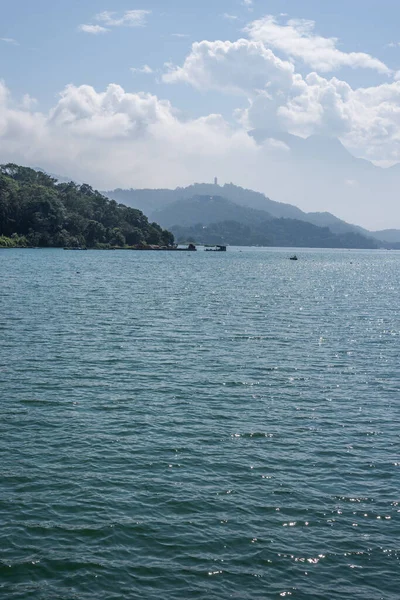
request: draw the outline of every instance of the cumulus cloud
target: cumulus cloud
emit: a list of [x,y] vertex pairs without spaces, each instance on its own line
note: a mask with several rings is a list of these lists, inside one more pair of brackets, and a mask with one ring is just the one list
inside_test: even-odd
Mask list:
[[284,89],[291,86],[294,70],[292,64],[276,57],[270,49],[265,48],[264,43],[241,39],[235,42],[225,41],[204,41],[193,44],[191,50],[182,67],[168,65],[169,71],[163,75],[163,82],[168,83],[186,82],[198,89],[215,89],[230,93],[252,95],[258,90],[275,88]]
[[367,88],[354,89],[347,83],[336,78],[328,79],[312,73],[303,79],[299,74],[294,74],[292,87],[284,94],[272,97],[265,93],[258,94],[251,99],[248,108],[238,112],[238,117],[242,124],[249,129],[273,129],[291,133],[304,138],[316,134],[339,138],[354,155],[382,164],[388,164],[400,161],[400,81]]
[[284,53],[291,58],[300,60],[312,68],[322,72],[330,72],[344,67],[372,69],[380,73],[388,75],[392,72],[382,61],[368,54],[360,52],[343,52],[337,48],[338,38],[325,38],[315,33],[315,22],[310,20],[292,19],[281,25],[274,16],[269,15],[254,21],[247,26],[246,31],[251,39],[263,42],[268,46]]
[[68,85],[62,93],[56,106],[50,111],[48,123],[58,127],[63,127],[67,131],[79,136],[89,134],[95,138],[112,139],[136,137],[144,133],[151,124],[158,123],[165,123],[173,119],[172,110],[170,102],[160,100],[155,96],[141,92],[136,94],[126,93],[123,88],[115,84],[110,84],[105,92],[98,93],[93,87],[86,85],[78,86]]
[[[267,88],[251,97],[248,109],[241,112],[241,123],[235,126],[227,122],[221,115],[213,114],[194,119],[186,119],[167,101],[146,93],[127,93],[120,85],[112,84],[101,92],[88,85],[65,87],[50,112],[40,112],[29,97],[16,102],[4,84],[0,82],[0,161],[40,166],[48,171],[61,173],[103,189],[118,187],[169,187],[210,180],[217,173],[222,181],[234,181],[245,186],[262,190],[278,200],[293,202],[311,210],[327,209],[337,213],[343,217],[358,221],[366,214],[366,194],[370,194],[370,218],[372,223],[374,200],[379,192],[391,208],[397,205],[396,186],[383,189],[381,183],[369,192],[362,178],[359,187],[348,182],[358,179],[352,172],[336,171],[335,163],[329,164],[320,175],[321,166],[307,160],[299,164],[284,136],[280,139],[277,127],[302,134],[336,131],[342,141],[358,155],[363,154],[375,160],[400,160],[400,81],[354,91],[347,83],[334,78],[329,80],[314,74],[304,78],[292,72],[291,85],[286,85],[284,92]],[[266,141],[259,143],[247,133],[247,127],[270,128]],[[327,171],[331,182],[330,186],[326,186]]]
[[110,30],[106,28],[99,25],[84,24],[80,24],[82,25],[79,25],[78,30],[82,32],[91,34],[96,35],[105,33],[109,31]]
[[22,164],[39,165],[51,172],[61,172],[80,180],[85,180],[102,189],[123,186],[172,186],[191,183],[195,180],[209,180],[215,173],[215,168],[226,180],[232,176],[231,169],[238,170],[240,165],[248,170],[259,161],[259,167],[272,150],[272,145],[260,146],[241,129],[232,127],[219,115],[210,115],[196,119],[182,119],[169,102],[143,92],[133,94],[114,84],[99,92],[90,86],[68,86],[62,91],[56,105],[47,113],[19,109],[4,84],[0,84],[0,162],[13,161]]
[[306,137],[315,133],[335,136],[339,137],[351,129],[352,125],[352,89],[347,83],[335,78],[328,80],[312,72],[304,79],[298,75],[294,80],[294,84],[286,101],[278,108],[277,115],[283,128],[297,135]]
[[[194,158],[197,152],[207,164],[216,153],[222,160],[226,152],[231,156],[231,144],[239,139],[243,152],[257,153],[257,144],[246,134],[249,129],[265,129],[271,131],[286,131],[302,137],[317,134],[339,137],[354,154],[376,161],[400,162],[400,81],[367,88],[352,89],[349,84],[336,78],[328,79],[313,73],[304,78],[293,72],[291,65],[269,62],[263,54],[260,64],[261,75],[251,72],[245,77],[242,72],[232,73],[233,81],[225,81],[227,88],[239,89],[239,84],[244,94],[255,83],[261,90],[249,97],[249,106],[244,110],[237,111],[238,125],[234,126],[217,115],[209,115],[199,119],[184,119],[167,100],[161,100],[154,95],[141,92],[133,94],[112,83],[102,93],[87,85],[78,86],[69,85],[62,91],[56,104],[48,113],[36,112],[35,100],[26,95],[21,102],[14,102],[4,84],[0,84],[0,136],[3,158],[13,149],[23,158],[34,152],[42,153],[43,160],[53,161],[57,157],[68,162],[82,152],[85,158],[75,163],[75,169],[92,162],[91,153],[97,157],[101,151],[104,167],[113,151],[124,156],[120,165],[130,164],[138,147],[148,158],[150,164],[143,168],[146,173],[152,164],[151,151],[158,157],[165,150],[169,162],[173,154],[178,163],[184,165],[188,157]],[[267,85],[266,76],[269,71],[272,85]],[[124,169],[121,165],[110,177]],[[207,75],[214,86],[214,76]]]
[[96,15],[96,20],[103,23],[109,27],[118,27],[122,26],[135,27],[143,27],[146,23],[146,18],[152,12],[148,10],[129,10],[121,14],[111,11],[104,11]]
[[[344,53],[337,49],[337,40],[318,37],[314,32],[314,23],[292,20],[281,26],[271,16],[251,23],[248,29],[250,38],[233,41],[201,41],[193,44],[181,66],[169,65],[162,78],[165,83],[186,83],[199,90],[212,90],[241,96],[240,103],[247,99],[247,107],[235,110],[235,121],[227,122],[221,115],[211,114],[195,119],[185,118],[167,101],[143,92],[129,93],[114,83],[101,92],[88,85],[69,85],[60,93],[56,103],[48,113],[38,111],[35,100],[26,95],[21,101],[14,101],[5,84],[0,82],[0,160],[41,166],[51,172],[64,173],[79,180],[86,180],[100,188],[185,185],[195,180],[209,180],[217,173],[222,180],[230,180],[263,190],[280,200],[293,201],[292,195],[304,185],[304,197],[326,198],[326,177],[321,176],[317,192],[306,187],[317,175],[311,165],[308,176],[291,159],[290,145],[285,143],[287,133],[302,137],[319,134],[340,139],[353,154],[381,164],[400,162],[400,77],[372,87],[355,89],[337,77],[328,78],[322,73],[344,66],[370,68],[382,73],[388,73],[387,67],[377,59],[362,53]],[[148,11],[128,11],[122,14],[106,11],[97,16],[97,25],[81,25],[81,31],[94,34],[104,33],[113,27],[136,26],[147,17]],[[341,196],[345,210],[349,199],[360,189],[360,203],[365,201],[365,181],[348,172],[340,174],[340,193],[332,190],[332,203]],[[299,59],[319,71],[304,75],[297,72],[293,59]],[[131,68],[133,73],[153,73],[150,66]],[[264,130],[265,135],[249,136],[248,130]],[[291,178],[296,168],[299,172],[295,185]],[[276,52],[287,55],[284,61]]]
[[236,118],[243,127],[249,129],[265,129],[288,132],[303,137],[319,134],[340,138],[353,153],[379,163],[400,161],[400,80],[372,87],[354,89],[346,82],[335,77],[329,79],[313,72],[304,77],[296,72],[292,63],[281,59],[261,41],[241,39],[235,42],[223,41],[205,41],[194,43],[182,66],[170,65],[162,80],[167,83],[187,83],[200,90],[212,89],[231,94],[240,94],[250,99],[247,109],[236,111]]
[[302,137],[307,137],[316,134],[339,138],[353,154],[380,164],[392,164],[400,161],[400,81],[367,88],[352,89],[349,84],[336,78],[326,79],[313,72],[304,79],[298,74],[294,76],[292,88],[284,95],[271,99],[267,94],[259,94],[250,100],[249,108],[239,113],[240,121],[249,129],[278,129]]

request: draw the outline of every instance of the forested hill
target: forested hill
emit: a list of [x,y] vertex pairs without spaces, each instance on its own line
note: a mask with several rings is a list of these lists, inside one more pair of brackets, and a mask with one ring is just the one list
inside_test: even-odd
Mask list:
[[302,220],[285,218],[274,218],[267,212],[238,205],[231,201],[218,196],[197,196],[190,199],[177,201],[154,213],[154,217],[162,226],[167,227],[172,231],[179,242],[193,241],[199,243],[228,245],[247,245],[303,247],[356,248],[377,248],[377,241],[354,231],[346,231],[339,233],[334,233],[327,227],[321,227]]
[[212,223],[206,226],[200,224],[188,227],[178,226],[170,227],[178,242],[192,242],[200,244],[211,244],[257,246],[331,248],[350,248],[373,249],[377,248],[376,241],[356,233],[334,234],[326,227],[319,227],[309,223],[297,220],[280,218],[282,219],[269,219],[252,224],[246,224],[230,221]]
[[[332,233],[337,234],[355,233],[377,240],[380,247],[399,247],[400,241],[400,230],[378,231],[369,231],[361,227],[346,222],[327,212],[305,212],[294,205],[273,201],[262,193],[240,187],[231,183],[221,186],[217,184],[198,183],[185,187],[179,187],[174,190],[166,189],[117,189],[103,193],[108,197],[144,211],[146,215],[158,222],[158,217],[163,218],[166,226],[166,218],[172,206],[178,202],[183,206],[183,201],[198,197],[221,197],[228,201],[249,209],[260,210],[268,213],[270,217],[278,219],[282,218],[308,222],[320,227],[328,227]],[[186,227],[187,223],[177,220],[172,224]],[[247,224],[247,220],[235,218],[229,219]],[[300,137],[290,136],[299,144]],[[359,160],[349,155],[353,161]],[[344,148],[340,145],[341,150],[347,153]],[[377,168],[378,172],[386,170]],[[301,154],[299,149],[299,161]],[[297,200],[294,195],[293,200]],[[343,176],[343,180],[347,178]]]
[[62,183],[40,171],[12,164],[0,165],[0,246],[69,247],[118,247],[140,245],[155,245],[168,246],[173,244],[174,240],[172,233],[163,229],[155,223],[150,223],[140,210],[125,206],[107,198],[86,184],[78,185],[72,182]]

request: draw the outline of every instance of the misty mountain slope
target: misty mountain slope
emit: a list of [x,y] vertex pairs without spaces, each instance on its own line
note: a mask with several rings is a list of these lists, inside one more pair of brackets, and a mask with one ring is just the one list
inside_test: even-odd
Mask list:
[[319,135],[312,135],[307,138],[303,138],[286,132],[269,130],[257,129],[249,132],[250,136],[260,143],[267,139],[272,138],[284,143],[290,150],[292,157],[298,160],[309,162],[310,160],[319,163],[323,162],[332,166],[340,166],[349,170],[355,169],[373,172],[379,172],[383,170],[367,160],[356,157],[348,151],[338,138]]
[[[227,221],[234,221],[244,225],[254,225],[264,221],[274,219],[272,215],[267,212],[245,207],[220,196],[195,196],[191,198],[179,200],[152,214],[152,219],[164,227],[169,228],[175,226],[188,227],[200,224],[205,225]],[[332,233],[340,235],[351,233],[356,233],[371,239],[373,235],[362,228],[348,224],[329,213],[304,213],[296,221],[313,224],[318,227],[328,227]]]
[[304,213],[304,218],[301,219],[322,227],[328,227],[334,233],[340,234],[352,232],[371,237],[376,237],[369,231],[359,226],[347,223],[328,212],[311,212],[309,213]]
[[174,202],[191,198],[195,196],[219,196],[243,206],[265,211],[276,217],[297,218],[304,214],[298,207],[274,201],[268,198],[262,193],[240,187],[231,183],[220,186],[215,184],[201,183],[196,183],[184,188],[179,187],[174,190],[158,189],[135,189],[125,190],[119,189],[103,192],[107,197],[135,208],[138,208],[153,218],[153,213]]
[[400,230],[392,229],[386,229],[388,230],[383,230],[371,232],[371,234],[375,238],[389,244],[400,244]]
[[[194,197],[221,197],[240,206],[269,213],[272,218],[292,218],[311,223],[320,227],[328,227],[335,233],[349,233],[354,232],[379,239],[378,236],[356,225],[349,224],[328,212],[317,212],[307,213],[295,206],[274,201],[268,198],[262,193],[240,187],[230,183],[222,186],[204,183],[200,184],[196,183],[185,188],[178,188],[174,190],[126,190],[118,189],[103,193],[108,197],[142,211],[152,219],[160,223],[164,222],[170,225],[186,225],[190,222],[183,222],[181,218],[183,214],[178,212],[175,220],[168,215],[168,208],[178,201],[180,208],[184,207],[184,202]],[[225,218],[236,220],[240,222],[246,222],[245,218],[237,218],[227,214]],[[205,222],[220,220],[213,217],[211,221],[207,216]],[[204,222],[200,218],[196,221],[192,219],[190,223]]]
[[357,232],[351,231],[342,231],[337,234],[333,232],[327,227],[318,226],[304,220],[281,218],[274,218],[266,212],[242,206],[219,196],[196,196],[188,199],[179,200],[154,213],[153,218],[163,226],[171,229],[179,241],[183,242],[192,240],[198,243],[217,243],[237,245],[296,246],[303,247],[326,247],[373,248],[377,247],[376,241]]
[[391,228],[389,216],[396,214],[398,201],[397,194],[400,184],[400,166],[396,165],[390,168],[379,167],[367,160],[353,156],[338,139],[320,135],[305,139],[285,133],[267,130],[252,130],[251,135],[260,144],[271,138],[283,144],[286,149],[279,160],[273,158],[267,163],[262,177],[254,176],[254,185],[260,186],[262,179],[268,178],[268,192],[270,196],[300,206],[307,213],[319,212],[322,207],[329,208],[329,212],[340,216],[344,222],[362,224],[366,229],[376,231]]
[[207,225],[199,224],[190,227],[174,226],[170,228],[178,242],[191,242],[209,244],[222,244],[252,246],[301,247],[328,248],[359,248],[372,249],[377,248],[377,243],[373,240],[356,233],[334,234],[326,227],[322,228],[303,221],[281,218],[283,219],[271,219],[248,225],[230,220]]
[[184,197],[179,191],[182,187],[175,190],[165,189],[126,189],[116,188],[118,189],[103,192],[105,196],[118,202],[143,211],[149,218],[153,212]]
[[[246,181],[250,179],[254,187],[263,188],[267,185],[269,195],[283,201],[278,203],[264,194],[229,183],[221,186],[199,183],[173,190],[116,190],[106,193],[108,197],[138,208],[150,216],[155,211],[177,200],[190,198],[196,195],[220,196],[246,207],[265,211],[275,218],[291,218],[310,222],[319,226],[329,226],[334,233],[357,232],[390,243],[400,242],[400,233],[383,234],[379,232],[393,229],[388,223],[397,203],[397,191],[400,186],[400,164],[387,168],[382,168],[365,159],[357,158],[336,138],[320,135],[313,135],[305,139],[282,131],[257,129],[248,133],[260,144],[271,138],[281,143],[282,149],[280,155],[270,155],[260,171],[259,165],[252,173],[239,173]],[[332,212],[319,211],[321,207],[336,207]],[[355,223],[369,223],[371,232]],[[371,206],[379,206],[379,211],[372,211]]]
[[239,222],[245,225],[255,224],[261,221],[272,219],[272,217],[269,213],[240,205],[219,196],[195,196],[191,198],[180,200],[168,205],[164,208],[152,213],[152,219],[166,227],[177,225],[186,227],[198,224],[208,225],[212,223],[231,220]]
[[195,194],[208,195],[218,195],[237,204],[251,208],[268,212],[271,216],[279,218],[297,218],[303,214],[302,210],[293,205],[274,201],[267,197],[265,194],[241,187],[231,183],[220,186],[213,184],[195,184],[184,189],[185,198],[191,197]]

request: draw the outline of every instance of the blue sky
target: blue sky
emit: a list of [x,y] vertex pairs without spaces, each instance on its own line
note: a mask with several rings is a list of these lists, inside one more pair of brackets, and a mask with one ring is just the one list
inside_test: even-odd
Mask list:
[[[346,51],[363,51],[382,59],[393,69],[400,69],[400,48],[387,47],[389,43],[399,41],[400,4],[391,0],[337,0],[333,2],[322,0],[254,0],[253,5],[246,7],[241,0],[204,0],[200,3],[183,0],[142,0],[144,2],[83,0],[20,0],[3,1],[1,9],[0,37],[14,39],[19,45],[3,42],[0,47],[0,75],[15,95],[28,93],[38,99],[42,107],[48,108],[53,104],[55,95],[68,83],[92,85],[100,89],[112,82],[120,84],[128,91],[145,90],[170,99],[181,108],[195,114],[206,114],[210,104],[213,111],[216,101],[227,113],[232,103],[225,98],[218,103],[218,98],[208,99],[192,92],[185,86],[177,90],[143,74],[133,75],[129,68],[147,64],[153,68],[162,70],[165,62],[182,63],[192,42],[207,39],[235,40],[242,36],[241,30],[250,21],[267,14],[278,15],[283,12],[294,18],[315,20],[320,36],[340,38],[340,48]],[[121,27],[115,28],[106,35],[88,35],[78,31],[79,24],[96,23],[95,15],[108,10],[118,14],[135,9],[152,11],[146,20],[146,26],[137,28]],[[346,74],[346,80],[355,85],[371,85],[382,80],[375,73],[349,70]],[[225,14],[239,17],[235,20],[224,18]],[[188,37],[175,37],[175,33]]]
[[[144,0],[140,2],[121,0],[17,0],[1,3],[0,52],[0,159],[37,165],[103,187],[175,186],[219,176],[262,191],[276,199],[295,202],[293,189],[279,182],[276,172],[284,179],[294,166],[285,134],[306,138],[312,134],[340,140],[350,153],[385,168],[400,161],[400,4],[391,0],[359,0],[330,2],[318,0],[204,0],[200,3],[177,0]],[[296,203],[306,210],[330,210],[341,216],[372,226],[378,222],[372,196],[365,214],[365,191],[356,173],[338,173],[341,187],[321,201],[321,185],[304,178],[304,188]],[[266,140],[257,145],[247,133],[252,130],[266,131]]]

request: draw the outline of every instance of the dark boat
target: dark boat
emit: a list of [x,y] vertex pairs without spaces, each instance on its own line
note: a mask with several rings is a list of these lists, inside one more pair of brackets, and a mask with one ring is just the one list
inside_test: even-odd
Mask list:
[[197,247],[192,243],[189,243],[187,247],[181,247],[175,246],[171,248],[164,248],[165,250],[176,251],[197,251]]
[[216,245],[215,247],[209,248],[205,248],[205,251],[210,252],[226,252],[227,248],[225,245]]
[[298,259],[296,255],[291,256],[289,259],[295,261],[299,260]]
[[187,247],[180,247],[177,245],[169,246],[165,246],[147,245],[143,244],[128,248],[127,249],[134,251],[172,251],[176,252],[189,251],[197,251],[196,247],[193,243],[189,243]]

